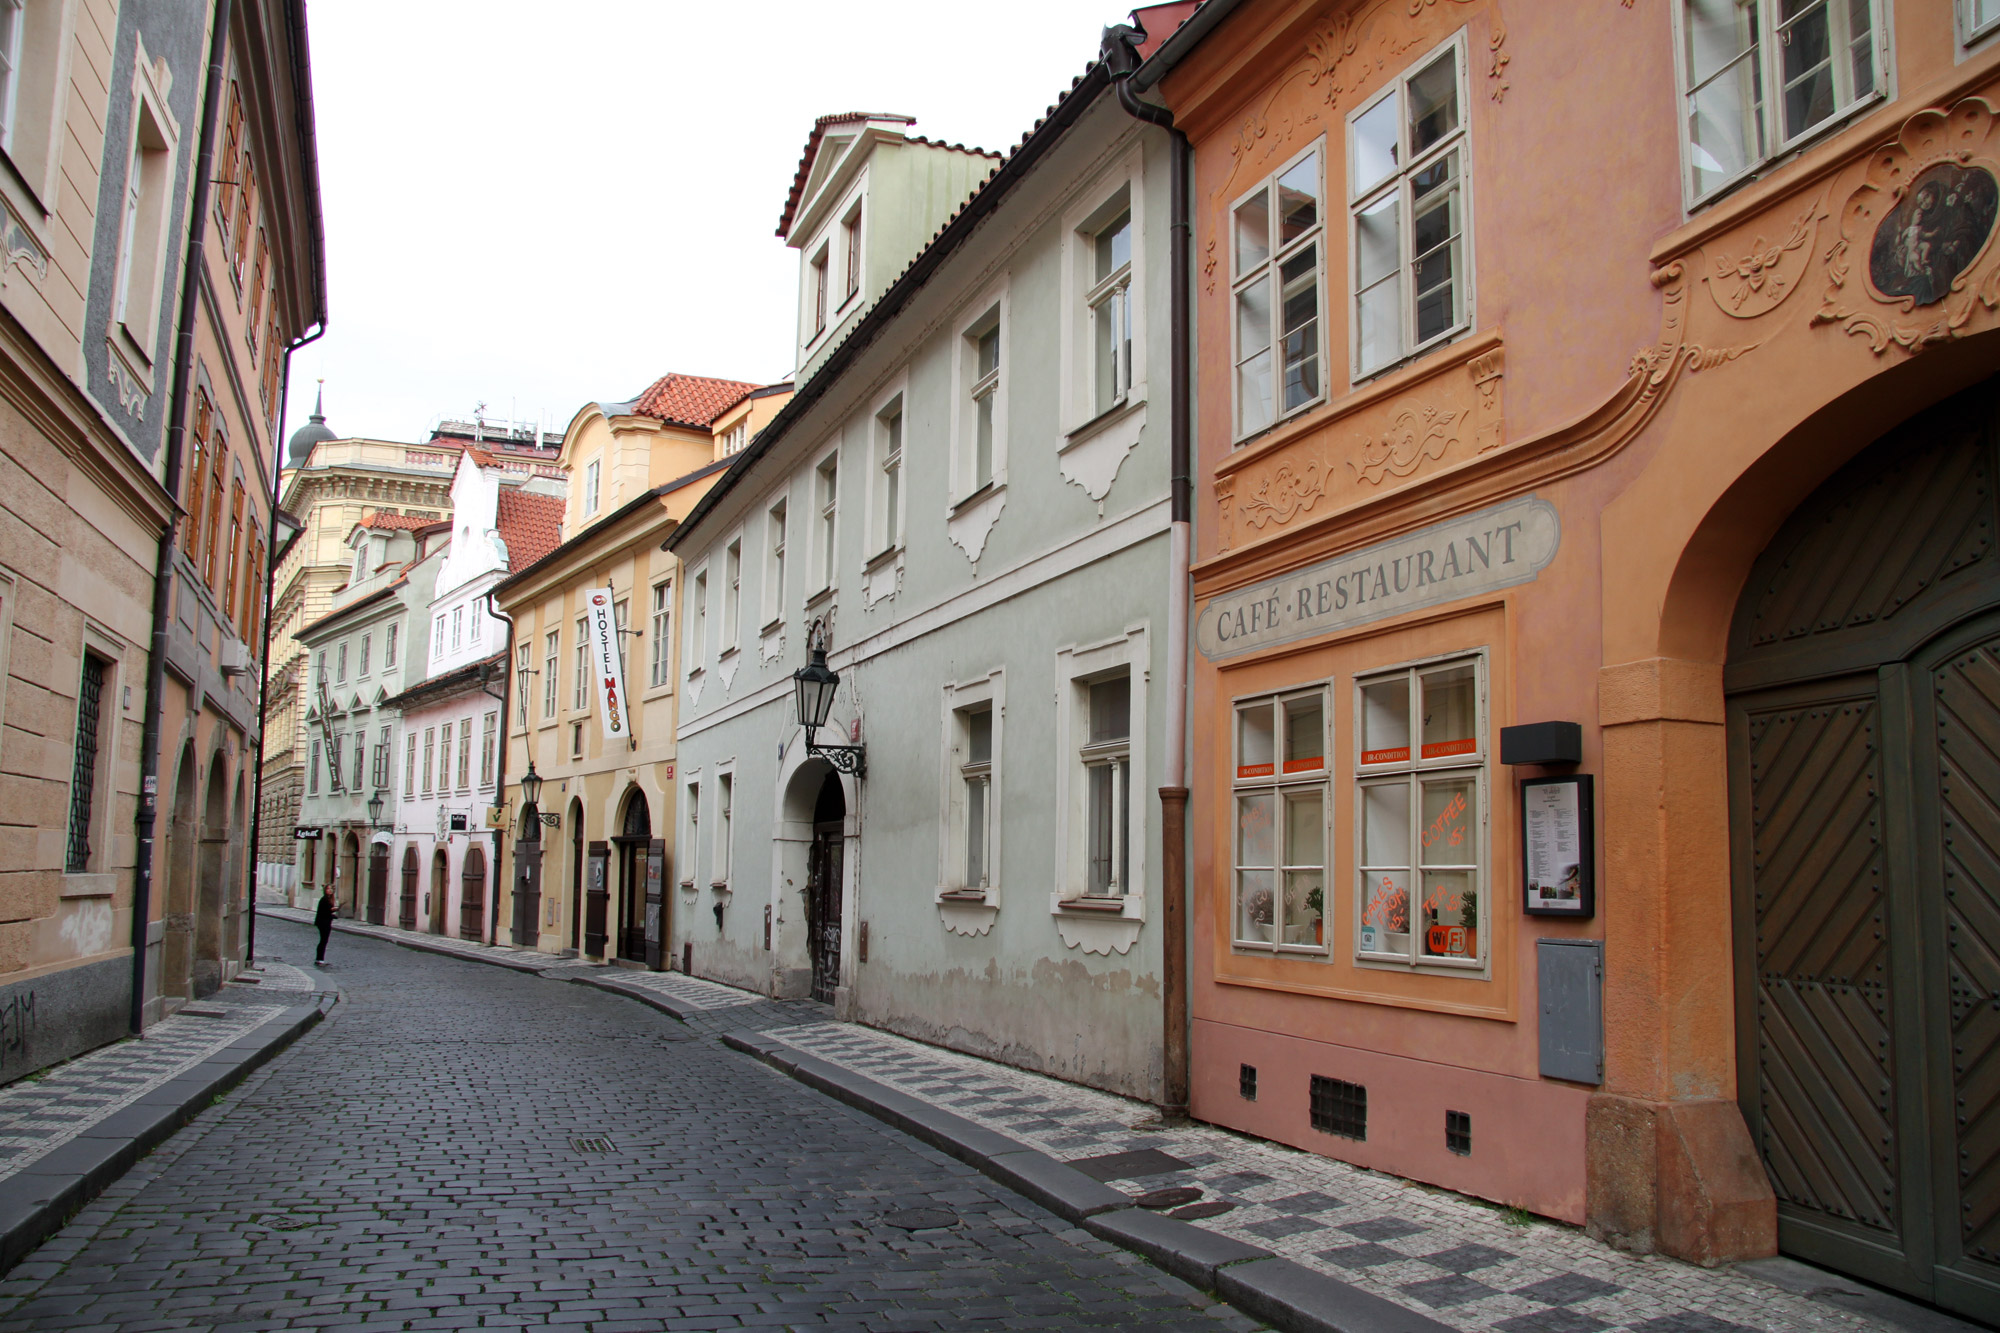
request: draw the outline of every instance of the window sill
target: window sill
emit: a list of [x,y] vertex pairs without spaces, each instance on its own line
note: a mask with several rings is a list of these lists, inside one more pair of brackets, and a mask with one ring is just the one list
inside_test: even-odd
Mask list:
[[834,587],[830,584],[821,588],[807,597],[804,603],[804,608],[809,619],[832,602]]
[[718,664],[725,664],[735,659],[739,654],[741,649],[737,646],[733,645],[718,652]]
[[992,889],[950,888],[940,888],[935,895],[935,899],[938,903],[961,905],[994,906]]
[[880,552],[864,563],[863,572],[871,574],[887,565],[902,553],[904,548],[900,542]]
[[679,887],[683,892],[691,894],[695,893],[697,888],[696,883],[692,880],[683,880],[679,882]]
[[1066,433],[1065,442],[1057,451],[1060,456],[1074,446],[1082,443],[1124,418],[1144,409],[1146,400],[1142,389],[1136,387],[1124,400],[1101,412]]
[[953,504],[949,512],[951,517],[957,517],[978,504],[1004,491],[1006,484],[1004,480],[997,478],[982,485]]
[[1080,897],[1060,900],[1056,910],[1067,912],[1081,912],[1108,915],[1124,915],[1126,910],[1126,897],[1094,897],[1086,895]]
[[116,892],[118,876],[113,872],[65,872],[62,877],[58,895],[61,899],[70,899],[92,897],[110,897]]
[[780,614],[766,622],[759,631],[760,638],[768,638],[782,631],[785,625],[784,617]]
[[712,892],[719,894],[727,894],[731,892],[731,886],[728,880],[711,881],[709,886]]

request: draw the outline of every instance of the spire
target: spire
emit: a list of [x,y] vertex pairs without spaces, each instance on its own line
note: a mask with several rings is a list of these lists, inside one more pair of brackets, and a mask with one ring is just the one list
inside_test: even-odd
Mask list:
[[338,438],[326,424],[323,410],[324,378],[319,381],[314,411],[310,414],[308,424],[299,428],[291,438],[287,450],[286,466],[299,467],[308,461],[314,447],[321,442]]

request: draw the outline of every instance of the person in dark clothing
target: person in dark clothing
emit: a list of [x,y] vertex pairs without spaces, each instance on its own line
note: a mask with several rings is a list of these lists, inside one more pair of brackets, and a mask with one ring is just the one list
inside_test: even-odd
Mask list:
[[332,885],[327,885],[317,907],[315,922],[319,936],[315,966],[323,966],[326,951],[336,914],[335,898]]

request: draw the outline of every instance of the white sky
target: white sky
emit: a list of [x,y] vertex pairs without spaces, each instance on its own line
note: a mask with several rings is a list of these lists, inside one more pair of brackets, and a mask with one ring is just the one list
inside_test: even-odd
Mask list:
[[1006,152],[1095,56],[1101,27],[1124,20],[1132,0],[1021,0],[1001,6],[916,0],[761,0],[585,0],[553,9],[510,0],[324,0],[309,11],[331,307],[328,335],[294,355],[285,437],[305,420],[323,376],[329,425],[343,435],[418,440],[438,416],[466,417],[484,400],[489,418],[542,416],[557,431],[586,401],[626,399],[669,370],[770,383],[790,375],[797,257],[773,232],[814,117],[853,109],[914,115],[914,133]]

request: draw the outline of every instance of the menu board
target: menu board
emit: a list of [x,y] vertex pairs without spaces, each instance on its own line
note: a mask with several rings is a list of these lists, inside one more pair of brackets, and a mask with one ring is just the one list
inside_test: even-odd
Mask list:
[[1530,915],[1592,916],[1595,912],[1593,787],[1590,774],[1525,780],[1520,785],[1522,815],[1523,911]]

